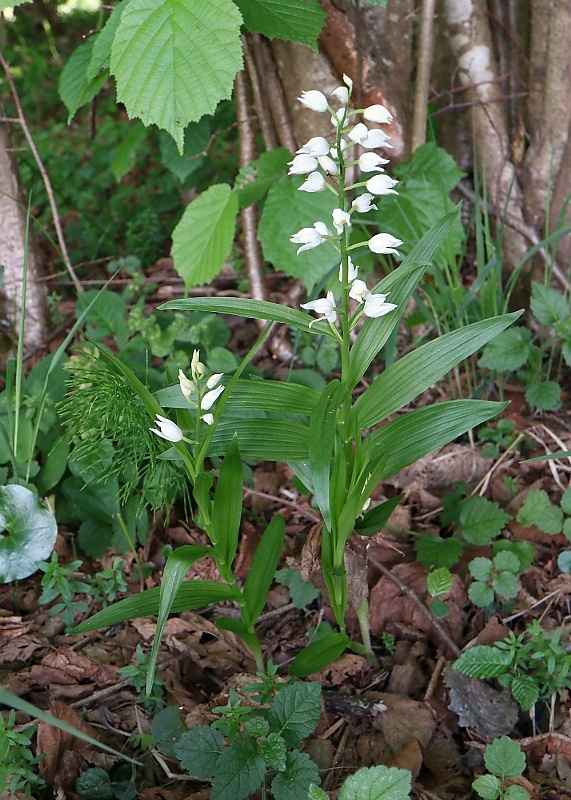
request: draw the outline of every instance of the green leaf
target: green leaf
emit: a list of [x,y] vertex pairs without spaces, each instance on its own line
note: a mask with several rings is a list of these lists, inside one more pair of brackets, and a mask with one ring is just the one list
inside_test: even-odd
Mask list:
[[552,504],[547,493],[543,490],[532,490],[526,497],[524,503],[520,509],[517,516],[517,520],[521,525],[528,526],[535,526],[544,532],[553,535],[560,533],[563,526],[563,513],[560,508]]
[[70,438],[67,433],[58,439],[55,444],[49,452],[36,479],[36,485],[40,496],[45,497],[51,489],[59,483],[65,473],[70,449]]
[[520,312],[480,321],[439,337],[433,341],[417,348],[391,365],[359,397],[352,408],[351,417],[358,416],[360,427],[370,427],[401,408],[444,376],[456,365],[481,348],[491,339],[513,322],[520,316]]
[[[282,737],[276,733],[270,733],[267,737],[258,743],[258,751],[269,770],[285,771],[286,767],[286,756],[287,752],[285,743]],[[245,727],[247,728],[247,722]]]
[[493,557],[493,565],[496,570],[510,572],[516,575],[520,572],[520,567],[521,567],[519,559],[515,553],[507,550],[503,550]]
[[549,325],[553,325],[568,318],[571,312],[568,302],[560,292],[553,288],[533,281],[530,304],[531,310],[538,321],[543,324]]
[[479,366],[503,372],[514,371],[526,364],[531,352],[531,333],[527,328],[519,327],[514,327],[501,333],[485,347],[483,354],[479,361]]
[[242,620],[228,617],[219,617],[216,621],[216,625],[223,630],[227,630],[235,634],[242,639],[254,654],[262,653],[261,652],[260,642],[256,634],[251,632]]
[[231,565],[236,555],[242,513],[243,473],[237,438],[233,438],[232,442],[222,462],[212,508],[212,533],[214,540],[216,561],[222,577],[230,583],[232,579]]
[[525,393],[525,399],[531,405],[542,410],[556,410],[560,408],[562,404],[561,387],[557,381],[541,380],[538,382],[528,387]]
[[[156,615],[159,609],[160,587],[155,587],[126,598],[97,613],[73,629],[73,635],[92,631],[102,627],[110,626],[128,619],[133,619],[138,617]],[[238,599],[236,588],[218,581],[192,580],[182,583],[178,590],[171,608],[172,613],[204,607],[214,603]]]
[[68,111],[68,124],[80,107],[88,103],[93,99],[107,79],[106,72],[91,79],[88,78],[87,73],[91,60],[94,43],[93,39],[89,38],[74,51],[66,63],[60,75],[58,88],[60,96]]
[[485,583],[480,581],[475,581],[468,587],[468,596],[472,603],[478,607],[485,608],[492,605],[494,601],[494,593],[492,588]]
[[472,787],[483,800],[495,800],[500,796],[501,784],[498,778],[492,775],[482,775],[472,782]]
[[317,52],[317,39],[325,21],[325,13],[321,8],[316,0],[234,0],[242,14],[245,26],[249,31],[259,33],[271,39],[275,38],[290,41],[299,42],[307,45]]
[[561,498],[560,502],[560,506],[562,510],[566,515],[571,516],[571,484],[564,492]]
[[458,527],[465,540],[471,544],[487,544],[499,535],[504,527],[510,521],[511,516],[502,510],[497,502],[492,502],[481,496],[474,496],[462,502],[459,516]]
[[317,786],[312,783],[309,787],[308,800],[328,800],[328,795],[321,789]]
[[37,570],[37,562],[48,558],[52,552],[57,538],[57,524],[54,514],[42,505],[35,494],[23,486],[15,485],[0,487],[0,583],[5,583],[26,578]]
[[287,421],[256,418],[254,419],[234,419],[222,420],[217,426],[208,451],[208,455],[223,455],[227,450],[234,435],[238,437],[240,452],[244,459],[254,458],[272,461],[291,461],[306,460],[309,456],[308,433],[308,426],[292,420]]
[[469,572],[475,580],[485,582],[491,579],[493,572],[493,562],[488,558],[482,557],[478,557],[471,560],[469,564]]
[[173,233],[172,255],[176,271],[184,281],[187,290],[191,287],[208,283],[221,269],[230,251],[233,240],[238,204],[237,197],[226,184],[217,184],[210,187],[198,197],[188,206]]
[[264,762],[256,752],[255,744],[251,740],[238,737],[227,747],[223,750],[217,761],[215,776],[212,785],[211,800],[244,800],[259,789],[265,777],[266,769]]
[[371,536],[379,532],[385,526],[394,510],[404,496],[405,495],[401,493],[383,502],[372,508],[355,521],[355,531],[362,536]]
[[321,714],[321,684],[317,682],[294,682],[281,689],[271,702],[266,718],[274,732],[280,733],[288,747],[294,747],[313,732]]
[[525,769],[526,765],[526,758],[518,743],[503,735],[501,738],[494,740],[491,744],[487,746],[484,755],[484,763],[489,772],[503,779],[517,777],[521,775]]
[[240,208],[244,208],[261,199],[284,174],[287,169],[288,162],[292,157],[291,153],[286,148],[279,148],[263,153],[260,157],[241,168],[234,182],[234,191],[237,192]]
[[242,51],[240,37],[241,16],[232,0],[131,0],[123,11],[112,45],[110,68],[117,81],[117,101],[124,103],[131,118],[139,117],[145,125],[155,124],[172,134],[182,154],[184,144],[184,130],[188,123],[214,111],[220,100],[230,97],[235,76],[242,66]]
[[112,800],[114,796],[114,786],[108,774],[103,768],[88,768],[79,775],[75,783],[75,791],[85,800]]
[[530,567],[534,560],[535,554],[534,546],[529,542],[512,541],[501,539],[493,543],[492,548],[492,555],[495,556],[501,552],[507,551],[516,555],[520,565],[518,574],[522,574]]
[[418,559],[427,566],[441,566],[451,568],[459,559],[463,549],[462,543],[458,539],[452,538],[445,539],[439,536],[425,534],[418,539],[415,546]]
[[86,74],[89,81],[95,78],[101,70],[108,71],[110,59],[112,43],[120,21],[122,12],[130,0],[122,0],[112,11],[107,21],[102,29],[93,39],[93,46],[91,58]]
[[430,572],[427,577],[427,588],[431,597],[435,598],[446,594],[452,589],[453,579],[449,569],[445,567],[438,567]]
[[[331,231],[332,212],[336,205],[336,199],[331,192],[310,193],[297,191],[296,186],[299,182],[283,176],[269,191],[261,216],[258,231],[259,240],[262,246],[265,259],[271,262],[276,270],[282,270],[287,274],[302,280],[310,292],[340,260],[339,253],[326,241],[318,247],[296,255],[297,246],[289,241],[292,234],[305,227],[312,227],[316,221],[323,221]],[[321,330],[314,326],[311,331]]]
[[519,589],[519,583],[516,575],[511,572],[505,571],[499,573],[493,581],[492,584],[494,591],[503,598],[511,598],[516,597]]
[[0,11],[4,11],[7,9],[11,9],[19,6],[25,4],[23,3],[31,2],[31,0],[0,0]]
[[216,773],[218,760],[224,748],[224,740],[220,730],[202,725],[182,734],[180,738],[174,745],[174,752],[182,767],[191,775],[201,780],[210,781]]
[[174,746],[186,731],[186,727],[182,722],[180,709],[176,706],[168,706],[156,714],[153,718],[151,728],[151,732],[156,744],[157,749],[163,754],[171,758],[175,758],[175,753]]
[[512,661],[512,656],[508,651],[500,650],[497,648],[485,645],[477,645],[466,650],[452,665],[453,668],[470,677],[482,679],[487,679],[499,677],[509,671]]
[[520,707],[524,711],[528,711],[538,702],[540,693],[538,684],[532,676],[526,675],[514,676],[510,684],[510,688],[512,695]]
[[267,380],[252,379],[238,381],[234,388],[226,406],[228,410],[240,408],[249,409],[254,408],[271,412],[284,413],[295,415],[312,415],[320,399],[320,394],[314,390],[298,384]]
[[388,454],[387,464],[379,480],[395,473],[414,462],[431,451],[439,448],[476,426],[495,416],[504,409],[506,404],[472,400],[460,400],[440,403],[416,409],[389,422],[371,434],[371,446],[383,446]]
[[276,776],[271,783],[271,787],[275,800],[306,800],[308,793],[308,785],[320,783],[317,766],[306,753],[301,753],[298,749],[287,753],[285,769]]
[[184,311],[195,310],[231,314],[250,318],[270,320],[290,325],[303,331],[309,332],[309,324],[313,319],[306,314],[279,304],[262,301],[239,298],[219,298],[189,298],[170,301],[161,305],[158,310],[179,310]]
[[285,533],[285,521],[280,515],[276,515],[266,528],[257,547],[247,576],[244,584],[243,593],[245,606],[242,610],[242,616],[247,626],[253,626],[267,602],[267,597],[275,572],[284,543]]
[[503,800],[530,800],[530,796],[526,790],[522,786],[515,784],[511,784],[505,791],[503,796]]
[[565,550],[560,553],[558,557],[557,562],[559,569],[563,572],[567,574],[571,574],[571,550]]
[[335,661],[343,653],[350,641],[346,635],[337,632],[329,634],[310,644],[299,653],[294,659],[289,668],[290,675],[297,677],[304,677],[317,672],[325,668]]
[[449,612],[449,606],[444,602],[438,599],[433,599],[429,604],[429,608],[434,617],[438,618],[442,618],[446,616]]
[[190,174],[200,167],[203,161],[202,155],[207,149],[210,141],[211,133],[210,123],[204,118],[196,122],[190,123],[186,128],[184,134],[184,145],[183,154],[179,153],[176,144],[170,135],[164,131],[160,131],[159,138],[159,145],[162,163],[177,179],[182,184]]
[[323,392],[315,410],[311,417],[309,433],[309,466],[312,476],[313,492],[326,527],[330,532],[332,528],[330,500],[330,474],[337,429],[337,414],[343,392],[340,382],[336,379],[329,384]]
[[[402,313],[425,270],[458,218],[460,209],[459,205],[455,210],[444,216],[438,222],[414,247],[398,269],[386,276],[374,289],[385,294],[391,293],[391,302],[396,303]],[[387,340],[392,330],[398,323],[398,315],[388,314],[379,319],[366,319],[351,350],[349,384],[353,387],[359,382],[373,360]]]
[[287,586],[289,590],[291,599],[296,608],[303,608],[311,604],[319,595],[319,590],[315,588],[309,580],[304,580],[298,569],[292,568],[285,568],[275,573],[274,577],[277,583]]
[[75,313],[78,318],[89,308],[85,328],[87,336],[99,342],[109,336],[116,336],[126,325],[127,308],[125,302],[117,292],[109,291],[87,290],[78,295],[75,306]]
[[338,800],[408,800],[411,788],[411,773],[407,770],[382,765],[380,766],[359,769],[356,773],[348,778],[338,793]]
[[[142,144],[149,134],[146,128],[139,121],[134,121],[129,128],[127,135],[122,139],[117,148],[113,159],[110,166],[111,171],[116,181],[120,182],[125,175],[133,168],[138,153]],[[108,294],[116,294],[112,292]]]

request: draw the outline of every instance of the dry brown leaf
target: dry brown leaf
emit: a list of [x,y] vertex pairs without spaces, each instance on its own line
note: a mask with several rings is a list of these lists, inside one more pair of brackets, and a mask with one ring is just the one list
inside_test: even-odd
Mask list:
[[512,697],[509,689],[505,688],[498,692],[483,681],[465,676],[457,670],[447,668],[442,672],[450,692],[450,701],[449,708],[458,715],[460,726],[472,728],[483,738],[490,741],[497,737],[510,734],[518,719],[519,709]]
[[[436,721],[430,709],[425,703],[413,700],[405,696],[388,693],[375,693],[371,695],[379,701],[376,706],[379,710],[373,720],[373,727],[382,732],[393,753],[397,753],[415,737],[423,747],[427,747],[436,727]],[[386,710],[380,710],[384,706]]]
[[412,774],[414,781],[418,776],[423,764],[423,756],[422,749],[417,738],[412,738],[394,757],[391,765],[402,769],[409,770]]
[[316,680],[321,682],[324,688],[338,687],[344,684],[350,679],[357,675],[362,675],[370,670],[370,666],[364,657],[351,653],[345,653],[332,664],[320,672],[312,675],[312,680]]

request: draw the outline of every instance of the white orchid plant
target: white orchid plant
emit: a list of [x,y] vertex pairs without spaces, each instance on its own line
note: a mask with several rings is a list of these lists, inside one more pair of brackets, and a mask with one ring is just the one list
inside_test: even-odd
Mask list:
[[[512,323],[517,313],[477,322],[431,341],[401,357],[381,372],[372,364],[393,331],[427,268],[457,218],[459,208],[443,217],[404,257],[401,264],[372,288],[368,288],[350,254],[365,247],[375,254],[398,255],[402,240],[380,231],[365,242],[350,243],[348,233],[354,215],[377,210],[376,199],[395,192],[398,183],[383,171],[388,161],[372,151],[390,149],[390,139],[383,130],[365,125],[391,123],[391,114],[382,104],[350,110],[352,82],[347,78],[328,98],[319,90],[303,91],[299,101],[318,113],[329,112],[334,129],[334,142],[316,136],[299,149],[290,163],[290,175],[307,175],[299,190],[306,192],[333,191],[338,199],[330,223],[312,221],[290,237],[299,254],[320,246],[334,246],[340,258],[338,290],[329,289],[325,296],[302,304],[304,311],[269,302],[228,297],[188,298],[164,303],[162,309],[224,313],[269,321],[265,330],[233,376],[207,376],[198,351],[193,354],[190,379],[181,370],[178,383],[153,395],[114,355],[106,355],[126,378],[154,421],[153,432],[172,445],[163,457],[179,461],[191,484],[196,508],[195,521],[206,531],[210,546],[187,545],[174,550],[166,562],[161,588],[148,590],[101,611],[77,629],[89,630],[137,616],[159,613],[151,664],[157,656],[159,639],[169,613],[233,599],[240,611],[240,618],[221,616],[216,623],[240,636],[251,649],[259,668],[263,668],[262,648],[254,627],[263,608],[283,546],[286,522],[277,514],[264,531],[243,586],[235,578],[231,567],[237,551],[242,507],[242,458],[285,461],[312,494],[321,513],[321,564],[338,630],[309,645],[297,655],[289,669],[293,675],[306,675],[324,668],[348,648],[375,662],[369,631],[365,575],[356,598],[348,582],[345,558],[347,539],[355,532],[362,536],[374,535],[384,526],[400,497],[384,500],[373,495],[380,481],[501,412],[503,404],[470,399],[438,403],[399,413],[401,409]],[[284,324],[301,331],[335,339],[341,349],[341,370],[320,393],[308,387],[266,379],[245,379],[242,370],[261,346],[272,323]],[[221,580],[183,580],[194,561],[213,557]],[[346,614],[349,604],[355,608],[362,633],[358,643],[347,629]],[[366,180],[346,184],[349,167],[374,175]],[[208,459],[222,456],[221,468],[213,470]],[[353,391],[369,372],[357,399]],[[167,408],[178,415],[175,423],[168,414]]]

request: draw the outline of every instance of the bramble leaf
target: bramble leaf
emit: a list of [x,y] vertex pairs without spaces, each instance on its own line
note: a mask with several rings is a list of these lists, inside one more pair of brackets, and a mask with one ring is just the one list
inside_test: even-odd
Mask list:
[[501,784],[498,778],[493,775],[482,775],[472,782],[472,787],[483,800],[495,800],[500,796]]
[[216,773],[212,783],[211,800],[244,800],[259,789],[265,777],[266,767],[261,757],[257,754],[254,742],[249,739],[237,737],[228,747],[223,750],[216,764]]
[[526,765],[526,758],[518,743],[505,735],[500,738],[494,740],[491,744],[487,746],[484,755],[484,760],[486,767],[492,774],[496,775],[502,779],[512,777],[517,777],[521,775],[525,769]]
[[303,739],[310,735],[318,722],[321,712],[321,684],[317,682],[302,683],[297,682],[285,686],[272,701],[268,714],[267,719],[274,731],[280,733],[289,747],[294,747]]
[[339,791],[338,800],[386,800],[408,800],[411,788],[411,775],[409,771],[393,767],[389,768],[382,765],[377,767],[359,769],[355,774],[349,777]]
[[217,762],[224,748],[224,741],[221,731],[207,726],[199,726],[183,733],[178,742],[174,743],[174,751],[182,767],[190,774],[201,780],[211,780],[217,771]]
[[463,549],[462,543],[457,538],[449,538],[445,539],[439,536],[431,535],[423,535],[417,541],[415,546],[418,559],[427,566],[441,566],[451,568],[459,559]]
[[561,532],[563,525],[563,513],[560,508],[552,504],[546,491],[542,490],[534,490],[528,494],[517,516],[517,521],[524,526],[535,526],[546,533],[554,535]]
[[512,517],[502,510],[497,502],[492,502],[481,496],[474,496],[462,502],[458,524],[464,539],[471,544],[487,544],[499,535],[503,528]]
[[311,784],[318,784],[320,779],[316,765],[306,753],[301,753],[298,749],[287,753],[285,769],[274,778],[271,785],[272,792],[276,800],[298,800],[307,797],[307,787]]

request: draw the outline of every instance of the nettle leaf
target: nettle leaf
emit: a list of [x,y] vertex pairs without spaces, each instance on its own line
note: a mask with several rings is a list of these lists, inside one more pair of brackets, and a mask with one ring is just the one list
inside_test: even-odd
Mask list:
[[252,32],[261,33],[270,39],[274,38],[302,43],[307,45],[317,52],[317,39],[325,21],[326,14],[321,8],[316,0],[235,0],[236,4],[241,11],[246,28]]
[[37,570],[37,562],[48,558],[54,548],[57,536],[57,524],[54,514],[42,505],[34,493],[22,486],[16,485],[0,486],[0,583],[5,583],[26,578]]
[[338,800],[396,800],[408,800],[411,789],[411,775],[409,771],[393,767],[389,768],[382,765],[377,767],[359,769],[356,773],[348,778],[338,793]]
[[237,197],[226,184],[218,184],[210,187],[188,206],[173,233],[173,243],[171,252],[176,270],[185,283],[186,288],[207,283],[220,271],[232,245],[238,206]]
[[517,370],[527,362],[531,352],[531,333],[527,328],[519,327],[513,327],[501,333],[484,348],[483,354],[479,361],[479,366],[504,372]]
[[510,689],[513,697],[523,711],[529,711],[537,702],[539,698],[539,687],[534,678],[528,675],[521,675],[513,678],[510,685]]
[[561,293],[552,287],[544,285],[534,281],[532,284],[532,290],[530,303],[531,311],[540,323],[548,325],[554,325],[570,316],[570,312],[569,303]]
[[286,743],[290,747],[294,747],[303,739],[312,733],[319,719],[321,712],[321,684],[318,682],[296,683],[285,686],[272,701],[268,714],[267,719],[274,731],[280,733]]
[[301,753],[298,749],[287,753],[285,769],[274,778],[271,785],[272,792],[276,800],[303,800],[307,797],[308,785],[321,783],[316,765],[306,753]]
[[487,746],[484,755],[484,763],[489,772],[503,779],[517,777],[521,775],[525,769],[526,765],[526,758],[518,743],[505,735],[500,738],[494,740],[491,744]]
[[296,187],[300,182],[283,176],[270,190],[261,215],[258,234],[266,260],[271,262],[276,270],[282,270],[287,274],[303,280],[309,292],[317,284],[322,281],[327,274],[340,260],[339,254],[327,241],[319,246],[296,256],[298,246],[289,241],[291,235],[305,227],[312,227],[316,221],[322,221],[332,230],[332,212],[336,204],[336,199],[331,192],[310,193],[298,191]]
[[507,672],[510,668],[512,660],[512,655],[507,651],[501,650],[497,648],[485,645],[477,645],[464,652],[453,664],[453,668],[470,677],[482,679],[488,679],[498,677]]
[[447,594],[452,589],[453,579],[449,569],[441,566],[431,571],[427,577],[427,589],[432,598],[437,597]]
[[211,800],[243,800],[259,789],[265,777],[266,769],[264,762],[257,753],[255,743],[251,740],[238,737],[226,748],[222,752],[216,764],[216,773],[212,783]]
[[459,517],[458,526],[465,540],[471,544],[487,544],[499,535],[503,528],[512,517],[502,510],[497,502],[492,502],[481,496],[475,496],[462,502]]
[[563,513],[560,508],[552,504],[547,493],[543,490],[534,490],[528,494],[517,516],[517,521],[524,526],[535,526],[544,532],[553,535],[561,533],[563,525]]
[[110,66],[117,83],[117,100],[125,104],[129,117],[139,117],[145,125],[154,124],[169,131],[182,154],[184,145],[184,130],[188,123],[214,111],[219,101],[231,96],[234,77],[242,66],[242,50],[240,36],[241,16],[233,0],[131,0],[123,12],[112,44]]
[[497,776],[491,775],[482,775],[472,782],[472,787],[483,800],[495,800],[500,796],[501,784]]
[[417,541],[415,546],[418,559],[427,566],[441,566],[451,568],[459,559],[463,549],[462,543],[457,538],[451,538],[445,539],[439,536],[431,535],[423,535]]
[[276,733],[270,733],[267,737],[258,743],[258,751],[260,755],[269,769],[283,772],[286,768],[286,758],[287,752],[285,743],[282,737]]
[[222,734],[219,730],[205,726],[199,726],[182,734],[180,738],[174,745],[174,751],[182,767],[191,775],[202,780],[211,780],[216,772],[218,760],[224,748],[224,739]]
[[494,593],[491,587],[485,583],[480,581],[475,581],[468,589],[468,596],[471,602],[478,607],[485,608],[491,605],[494,600]]
[[89,79],[88,71],[92,56],[92,52],[94,45],[94,40],[90,37],[74,51],[66,63],[60,75],[58,87],[60,96],[68,111],[68,124],[79,108],[92,100],[98,92],[107,78],[106,72]]
[[525,393],[525,399],[531,405],[542,410],[557,410],[562,406],[561,388],[560,384],[555,381],[545,381],[543,380],[538,383],[532,385],[528,387]]

